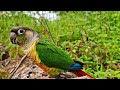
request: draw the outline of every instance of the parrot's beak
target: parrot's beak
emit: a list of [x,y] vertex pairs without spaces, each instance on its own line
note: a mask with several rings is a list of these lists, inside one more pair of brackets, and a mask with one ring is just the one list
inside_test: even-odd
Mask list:
[[10,39],[13,44],[16,44],[16,37],[17,35],[13,32],[11,32],[10,35]]

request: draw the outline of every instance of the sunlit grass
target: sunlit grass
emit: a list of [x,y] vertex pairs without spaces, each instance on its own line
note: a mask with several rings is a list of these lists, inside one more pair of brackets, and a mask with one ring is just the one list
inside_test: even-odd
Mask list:
[[[120,28],[120,24],[119,20],[120,16],[120,12],[110,11],[104,12],[106,11],[99,11],[95,12],[89,11],[81,11],[77,12],[60,12],[60,20],[50,21],[47,20],[47,23],[54,40],[56,44],[66,50],[74,60],[78,60],[84,63],[84,70],[91,74],[92,75],[97,78],[112,78],[117,77],[115,78],[120,78],[119,72],[119,68],[116,68],[112,66],[116,65],[116,67],[120,66],[115,63],[119,63],[120,57]],[[6,45],[6,49],[9,49],[15,46],[10,43],[9,36],[10,30],[11,28],[18,25],[21,26],[26,26],[32,28],[41,34],[42,34],[43,37],[47,37],[49,39],[48,35],[44,28],[42,27],[41,22],[36,22],[35,18],[26,15],[21,12],[20,11],[18,15],[15,15],[15,12],[13,12],[9,15],[4,14],[0,14],[0,43],[4,43]],[[111,67],[107,68],[106,67],[110,66]]]

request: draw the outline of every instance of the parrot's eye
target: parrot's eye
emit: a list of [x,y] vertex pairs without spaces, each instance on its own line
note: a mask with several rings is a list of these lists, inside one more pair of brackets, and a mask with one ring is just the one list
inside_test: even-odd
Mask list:
[[24,33],[26,31],[23,29],[19,29],[18,31],[18,35],[20,35]]

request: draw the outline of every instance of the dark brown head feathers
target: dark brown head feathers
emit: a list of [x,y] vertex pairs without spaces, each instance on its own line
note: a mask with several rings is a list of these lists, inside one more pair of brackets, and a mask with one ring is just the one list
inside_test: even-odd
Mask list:
[[15,26],[17,27],[13,27],[11,30],[11,32],[13,32],[17,34],[19,29],[29,30],[34,31],[32,29],[27,27],[21,26]]

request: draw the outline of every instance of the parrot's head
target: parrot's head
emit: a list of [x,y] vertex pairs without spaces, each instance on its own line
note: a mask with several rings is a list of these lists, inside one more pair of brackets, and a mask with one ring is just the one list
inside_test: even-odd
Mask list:
[[11,30],[10,35],[10,39],[13,44],[17,44],[18,45],[24,49],[26,49],[30,47],[32,45],[34,45],[32,44],[39,40],[40,36],[38,33],[30,28],[26,27],[18,26],[17,27],[13,27]]

